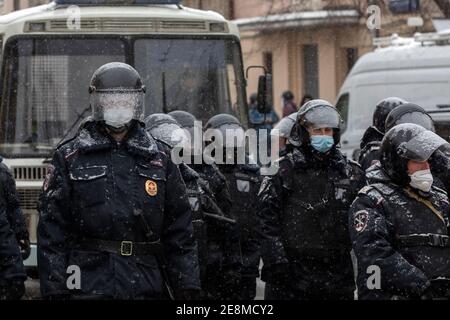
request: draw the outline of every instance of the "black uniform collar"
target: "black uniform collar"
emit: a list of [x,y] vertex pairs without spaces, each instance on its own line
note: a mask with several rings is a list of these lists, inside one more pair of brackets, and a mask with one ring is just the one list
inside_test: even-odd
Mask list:
[[295,147],[292,152],[292,157],[294,164],[295,168],[304,168],[308,167],[319,168],[332,168],[340,171],[346,173],[347,164],[347,160],[343,154],[334,146],[327,154],[322,155],[314,150],[309,146],[304,147],[300,146],[301,147]]
[[364,149],[368,144],[376,142],[381,142],[384,136],[376,127],[372,126],[371,125],[365,132],[361,140],[361,144],[360,145],[361,149]]
[[375,183],[392,183],[392,181],[383,168],[380,163],[376,163],[370,167],[366,170],[366,176],[367,182],[368,180],[370,184]]
[[158,153],[158,148],[156,142],[150,134],[146,132],[144,127],[140,124],[136,124],[134,128],[130,132],[127,139],[125,140],[125,144],[129,152],[133,154],[144,156],[144,157],[153,156]]
[[[94,122],[84,127],[79,133],[78,140],[78,148],[80,152],[85,153],[109,149],[113,148],[117,143],[108,135],[104,129]],[[159,151],[155,141],[144,129],[140,123],[134,123],[130,129],[129,133],[123,142],[123,143],[129,153],[146,157],[153,156]]]

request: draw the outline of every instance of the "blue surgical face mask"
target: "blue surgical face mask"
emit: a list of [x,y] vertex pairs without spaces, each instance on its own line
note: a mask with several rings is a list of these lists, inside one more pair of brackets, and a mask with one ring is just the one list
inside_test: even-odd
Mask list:
[[313,148],[322,153],[325,153],[329,151],[334,145],[334,139],[332,136],[320,135],[316,135],[311,137],[311,144]]

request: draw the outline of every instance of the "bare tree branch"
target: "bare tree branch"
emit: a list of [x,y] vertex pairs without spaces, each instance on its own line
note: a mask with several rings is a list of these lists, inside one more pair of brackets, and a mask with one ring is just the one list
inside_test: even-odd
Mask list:
[[448,0],[435,0],[435,2],[443,13],[446,18],[450,18],[450,1]]

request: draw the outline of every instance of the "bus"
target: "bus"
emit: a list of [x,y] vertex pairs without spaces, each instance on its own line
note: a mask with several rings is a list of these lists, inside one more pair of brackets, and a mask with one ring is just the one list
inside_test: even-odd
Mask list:
[[57,145],[75,134],[82,120],[91,114],[88,90],[92,74],[100,66],[109,62],[125,62],[135,67],[141,75],[147,88],[145,114],[183,110],[190,112],[204,122],[217,113],[228,113],[237,116],[244,125],[248,125],[248,110],[245,93],[246,81],[244,75],[239,33],[236,26],[217,13],[192,9],[182,6],[179,0],[56,0],[52,3],[14,12],[0,17],[1,62],[0,154],[15,177],[21,205],[26,216],[32,244],[32,254],[25,264],[30,270],[36,266],[36,231],[38,219],[37,206],[48,164]]

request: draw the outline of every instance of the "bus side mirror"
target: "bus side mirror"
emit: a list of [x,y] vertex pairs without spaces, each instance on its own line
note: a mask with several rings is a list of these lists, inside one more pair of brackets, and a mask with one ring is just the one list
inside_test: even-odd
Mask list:
[[265,114],[269,113],[273,107],[273,76],[269,73],[265,73],[265,75],[260,75],[258,85],[257,104],[257,108],[260,113]]

